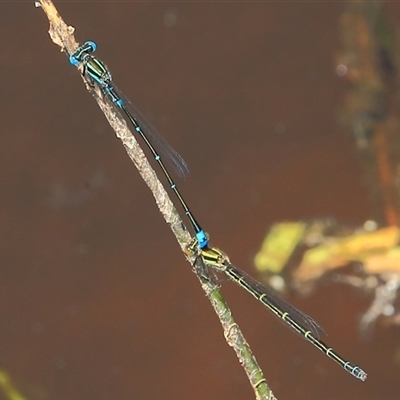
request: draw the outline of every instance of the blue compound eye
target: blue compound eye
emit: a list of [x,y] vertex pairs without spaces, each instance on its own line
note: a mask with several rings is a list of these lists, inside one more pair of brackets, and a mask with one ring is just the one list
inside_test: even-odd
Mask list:
[[79,64],[79,60],[75,57],[76,52],[69,55],[69,61],[73,66],[77,66]]
[[83,58],[85,54],[89,54],[95,51],[96,51],[97,47],[96,43],[92,41],[86,41],[82,46],[78,47],[78,49],[73,53],[69,56],[69,60],[72,65],[76,66],[81,62],[83,61]]
[[91,41],[86,41],[84,45],[82,46],[85,46],[86,48],[86,46],[91,48],[90,52],[93,52],[97,50],[97,44],[95,42]]

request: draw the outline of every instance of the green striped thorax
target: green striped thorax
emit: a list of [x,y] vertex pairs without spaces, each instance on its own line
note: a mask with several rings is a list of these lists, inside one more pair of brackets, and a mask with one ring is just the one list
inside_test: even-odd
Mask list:
[[[193,239],[189,244],[186,249],[186,253],[191,256],[201,256],[206,264],[219,270],[225,270],[224,262],[228,262],[229,263],[230,261],[227,255],[219,249],[206,247],[201,249],[199,248],[198,239]],[[208,240],[208,234],[207,237]]]
[[92,41],[87,41],[69,56],[70,63],[75,66],[78,66],[80,62],[83,64],[83,71],[84,75],[87,75],[106,92],[114,103],[121,107],[123,105],[123,101],[120,96],[116,93],[112,83],[112,76],[110,72],[103,62],[91,54],[97,49],[97,45]]

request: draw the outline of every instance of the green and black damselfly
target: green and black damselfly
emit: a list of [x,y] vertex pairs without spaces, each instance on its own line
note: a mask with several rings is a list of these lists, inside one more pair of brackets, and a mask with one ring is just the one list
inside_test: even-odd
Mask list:
[[353,376],[363,381],[367,379],[367,374],[359,367],[342,358],[338,353],[319,339],[321,333],[325,333],[324,329],[313,319],[281,298],[270,288],[266,287],[246,273],[233,265],[227,255],[217,248],[208,248],[200,249],[195,239],[188,247],[188,253],[192,255],[202,257],[205,264],[215,269],[224,273],[233,281],[252,295],[270,310],[274,314],[297,333],[312,344],[330,358],[335,361]]

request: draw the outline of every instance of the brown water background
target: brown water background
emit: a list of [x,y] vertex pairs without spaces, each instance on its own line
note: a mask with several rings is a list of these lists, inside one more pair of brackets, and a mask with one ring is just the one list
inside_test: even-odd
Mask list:
[[[21,392],[31,399],[250,399],[255,397],[235,356],[223,339],[221,327],[167,226],[158,212],[153,199],[74,69],[47,36],[48,23],[42,11],[34,8],[33,1],[0,2],[0,333],[0,367],[6,369]],[[56,2],[66,22],[76,28],[76,40],[94,39],[99,46],[97,55],[110,67],[116,83],[189,163],[191,175],[178,185],[194,213],[212,237],[212,243],[225,250],[236,264],[254,275],[252,260],[269,226],[274,222],[329,216],[360,226],[372,214],[353,142],[338,126],[337,117],[347,85],[335,75],[334,53],[340,48],[338,26],[343,2]],[[232,283],[225,282],[222,289],[273,390],[279,399],[400,399],[399,328],[377,326],[368,340],[360,337],[357,320],[373,299],[346,286],[324,283],[309,298],[289,297],[291,302],[315,318],[330,334],[325,340],[343,356],[360,365],[369,375],[367,382],[359,382],[283,326],[258,303]],[[385,4],[392,25],[400,24],[400,3]]]

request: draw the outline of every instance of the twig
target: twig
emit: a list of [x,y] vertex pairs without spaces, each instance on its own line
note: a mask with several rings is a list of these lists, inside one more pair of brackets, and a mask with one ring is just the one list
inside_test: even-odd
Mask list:
[[[241,364],[244,368],[258,400],[274,400],[275,398],[265,381],[263,374],[238,326],[234,321],[230,310],[220,294],[218,285],[214,278],[209,274],[200,257],[195,258],[188,255],[185,251],[191,238],[179,215],[165,190],[132,133],[129,129],[124,119],[110,102],[105,99],[99,87],[93,85],[88,78],[82,75],[87,88],[91,92],[117,136],[122,142],[128,155],[133,162],[154,196],[157,205],[166,222],[170,227],[186,257],[190,263],[221,322],[227,343],[234,349]],[[52,41],[60,47],[62,51],[69,55],[77,49],[78,45],[73,36],[74,28],[66,25],[58,13],[51,0],[37,0],[35,6],[39,3],[50,21],[49,33]]]

